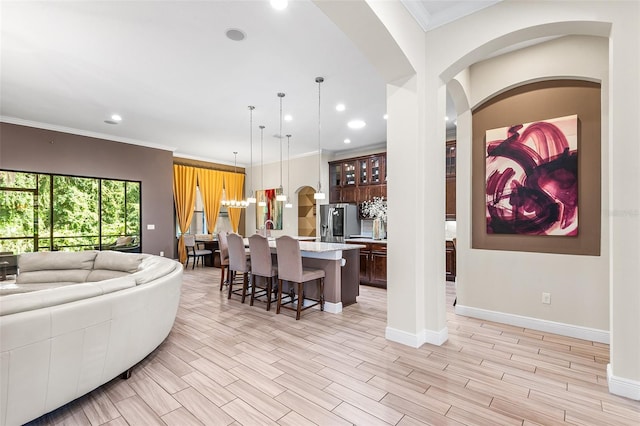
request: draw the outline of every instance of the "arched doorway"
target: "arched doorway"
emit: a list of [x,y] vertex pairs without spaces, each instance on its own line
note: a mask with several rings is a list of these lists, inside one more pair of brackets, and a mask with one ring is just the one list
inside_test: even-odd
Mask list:
[[298,191],[298,235],[303,236],[309,236],[316,237],[316,206],[314,196],[315,189],[306,185]]

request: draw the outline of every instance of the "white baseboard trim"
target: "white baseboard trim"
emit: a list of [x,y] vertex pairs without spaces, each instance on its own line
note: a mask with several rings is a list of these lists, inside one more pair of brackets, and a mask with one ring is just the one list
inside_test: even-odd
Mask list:
[[457,304],[455,308],[455,313],[459,315],[467,316],[511,325],[526,328],[548,332],[565,336],[608,344],[610,341],[610,335],[609,331],[590,328],[529,317],[465,306]]
[[439,346],[446,342],[448,338],[448,330],[446,327],[439,331],[426,330],[426,329],[416,334],[409,333],[407,332],[389,327],[386,327],[385,334],[386,339],[412,347],[417,348],[427,343]]
[[610,362],[607,366],[607,377],[609,392],[613,394],[621,396],[635,400],[640,400],[640,381],[637,381],[629,379],[613,376]]
[[[334,303],[325,301],[324,306],[324,310],[325,312],[334,313],[340,313],[343,311],[343,307],[342,302]],[[319,309],[319,305],[315,308]]]

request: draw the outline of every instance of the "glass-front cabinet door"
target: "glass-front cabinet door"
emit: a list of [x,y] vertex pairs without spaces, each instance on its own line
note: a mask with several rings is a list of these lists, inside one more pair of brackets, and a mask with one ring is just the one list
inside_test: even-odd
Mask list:
[[342,169],[341,164],[337,163],[338,164],[334,163],[330,164],[330,186],[333,187],[337,187],[341,186],[342,182]]
[[343,162],[343,167],[344,179],[343,186],[356,186],[356,162],[354,161]]
[[377,184],[382,183],[383,176],[382,167],[382,161],[381,157],[375,156],[376,157],[371,157],[368,161],[369,168],[370,172],[370,184]]
[[368,163],[367,159],[359,159],[358,162],[359,184],[360,185],[368,185],[370,182],[370,177],[368,169]]

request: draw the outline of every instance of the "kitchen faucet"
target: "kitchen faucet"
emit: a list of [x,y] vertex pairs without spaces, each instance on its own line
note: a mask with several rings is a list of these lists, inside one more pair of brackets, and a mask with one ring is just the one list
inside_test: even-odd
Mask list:
[[268,223],[271,223],[272,227],[272,229],[275,229],[275,225],[273,221],[274,220],[269,219],[265,221],[262,229],[264,229],[264,235],[265,237],[269,237],[271,236],[269,228],[267,226]]

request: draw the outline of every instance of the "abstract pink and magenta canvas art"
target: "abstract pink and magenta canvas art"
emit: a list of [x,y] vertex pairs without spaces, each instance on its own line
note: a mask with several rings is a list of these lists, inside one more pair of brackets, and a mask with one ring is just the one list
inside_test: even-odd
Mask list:
[[496,234],[578,236],[578,121],[577,114],[530,123],[520,124],[486,131],[486,209],[487,233]]

